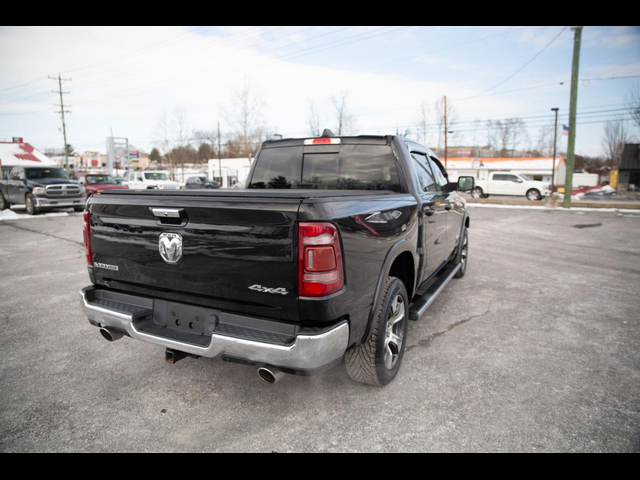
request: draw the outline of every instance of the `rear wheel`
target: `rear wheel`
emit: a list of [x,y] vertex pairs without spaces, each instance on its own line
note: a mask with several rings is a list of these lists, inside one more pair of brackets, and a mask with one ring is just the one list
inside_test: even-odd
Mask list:
[[25,197],[26,210],[29,215],[37,215],[39,212],[36,206],[36,203],[34,198],[33,195],[29,194]]
[[9,209],[11,205],[5,198],[3,194],[1,192],[0,194],[0,211],[2,210]]
[[485,199],[489,198],[489,195],[484,193],[483,189],[480,187],[475,187],[471,192],[472,199],[473,198],[481,198]]
[[541,192],[536,189],[532,189],[528,191],[526,195],[529,200],[534,201],[538,201],[542,199]]
[[460,249],[456,257],[456,261],[461,264],[461,267],[453,278],[461,278],[465,276],[467,267],[468,259],[468,230],[465,228]]
[[375,319],[371,336],[367,342],[347,352],[345,358],[347,371],[351,378],[359,382],[379,386],[388,385],[396,377],[401,365],[404,353],[407,334],[409,304],[406,289],[402,281],[394,277],[389,277],[384,292],[382,302]]

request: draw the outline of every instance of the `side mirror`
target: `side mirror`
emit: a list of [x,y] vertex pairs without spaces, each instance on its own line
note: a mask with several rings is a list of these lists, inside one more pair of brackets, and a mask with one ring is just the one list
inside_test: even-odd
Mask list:
[[472,191],[475,187],[475,178],[470,176],[461,176],[458,180],[458,189],[456,190],[463,192],[468,192]]

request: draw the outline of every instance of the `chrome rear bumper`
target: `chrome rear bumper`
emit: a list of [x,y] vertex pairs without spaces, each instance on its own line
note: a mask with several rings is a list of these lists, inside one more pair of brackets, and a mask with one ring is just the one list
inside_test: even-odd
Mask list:
[[141,310],[126,312],[126,308],[111,307],[103,302],[99,305],[92,303],[91,294],[95,289],[91,286],[80,290],[81,304],[84,312],[92,324],[119,330],[132,338],[167,348],[203,357],[216,358],[226,357],[245,360],[258,364],[265,364],[300,371],[320,370],[340,360],[347,349],[349,336],[349,327],[346,320],[330,329],[320,331],[316,334],[301,332],[289,345],[279,345],[262,341],[236,337],[222,334],[214,330],[207,345],[197,345],[141,331],[136,326],[136,321],[141,311],[149,316],[153,309],[153,300],[139,297]]

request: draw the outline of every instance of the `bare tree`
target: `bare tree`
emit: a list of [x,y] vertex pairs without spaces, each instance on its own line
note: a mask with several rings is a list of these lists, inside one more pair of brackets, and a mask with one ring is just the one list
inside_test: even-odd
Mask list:
[[253,154],[266,135],[266,130],[264,118],[264,111],[266,104],[261,94],[249,83],[245,83],[245,85],[234,93],[231,105],[223,109],[223,115],[230,129],[229,135],[227,135],[228,143],[240,148],[234,149],[233,153],[242,157],[248,157]]
[[212,159],[216,156],[217,131],[211,130],[193,130],[192,137],[198,149],[198,160],[203,162]]
[[[436,122],[438,129],[438,150],[444,150],[445,126],[445,118],[446,120],[446,127],[447,131],[452,131],[458,119],[458,114],[450,99],[445,100],[445,96],[440,96],[434,103],[434,107],[436,118]],[[445,110],[445,103],[446,105],[446,113]]]
[[309,131],[311,136],[318,137],[321,135],[321,122],[318,110],[313,100],[309,100],[309,112],[308,117]]
[[184,108],[180,107],[176,107],[169,116],[166,112],[162,113],[158,120],[156,125],[155,140],[159,145],[164,155],[165,160],[169,161],[169,169],[173,178],[175,178],[175,168],[176,160],[173,153],[175,147],[188,146],[191,141],[190,135],[189,118],[188,114]]
[[623,119],[619,118],[618,119],[606,122],[604,126],[604,132],[602,142],[603,148],[605,152],[607,163],[611,166],[615,166],[620,165],[625,144],[630,142],[630,135],[626,123]]
[[[471,142],[472,146],[478,150],[484,145],[480,145],[481,139],[479,132],[482,123],[480,119],[475,119],[472,125]],[[481,156],[478,153],[477,156]]]
[[625,105],[629,111],[632,118],[638,127],[640,127],[640,84],[637,84],[631,89],[625,97]]
[[331,100],[335,110],[337,125],[337,135],[348,135],[353,133],[355,126],[355,121],[347,106],[347,100],[349,95],[349,91],[343,91],[339,97],[333,96]]
[[487,130],[487,141],[493,155],[498,154],[503,157],[509,156],[513,156],[519,147],[524,143],[529,143],[529,138],[525,123],[522,119],[514,118],[513,119],[499,120],[494,121],[490,120],[486,122]]
[[540,127],[537,138],[536,143],[533,149],[532,149],[535,154],[546,156],[552,156],[554,149],[553,141],[554,143],[554,125],[548,125]]
[[189,145],[191,132],[190,127],[190,122],[188,114],[183,107],[176,107],[172,113],[172,117],[174,133],[174,141],[177,146],[185,146]]
[[418,112],[418,118],[417,123],[418,129],[417,136],[417,140],[425,146],[428,142],[427,134],[428,128],[428,124],[430,112],[429,106],[423,101],[420,105]]

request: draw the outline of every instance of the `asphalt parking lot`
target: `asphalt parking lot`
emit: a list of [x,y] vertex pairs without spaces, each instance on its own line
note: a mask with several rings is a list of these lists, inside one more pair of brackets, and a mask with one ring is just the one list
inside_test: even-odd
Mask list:
[[640,452],[640,213],[573,212],[471,207],[470,267],[465,278],[453,281],[419,323],[410,323],[408,345],[401,373],[394,383],[382,389],[352,383],[342,366],[312,378],[288,377],[273,387],[260,381],[254,368],[206,359],[187,359],[173,366],[165,365],[163,349],[128,339],[109,345],[85,319],[79,307],[78,291],[89,283],[84,261],[81,215],[0,222],[0,349],[0,452],[221,451],[297,452],[302,451],[575,451]]

